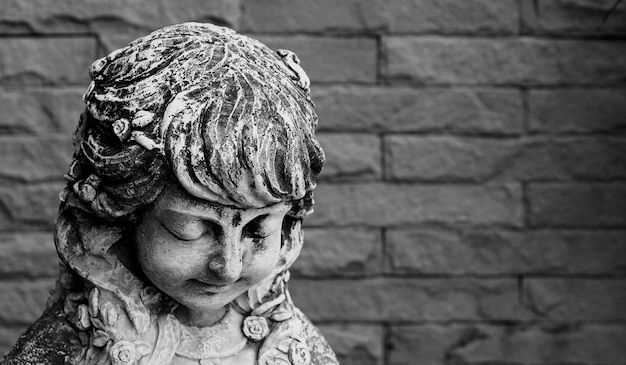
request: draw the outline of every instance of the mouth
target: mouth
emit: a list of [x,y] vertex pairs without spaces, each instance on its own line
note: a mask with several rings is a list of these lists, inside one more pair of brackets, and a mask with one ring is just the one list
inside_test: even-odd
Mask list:
[[213,294],[218,294],[228,290],[229,286],[227,285],[218,285],[206,282],[201,280],[195,279],[191,279],[190,281],[192,285],[204,292],[206,293]]

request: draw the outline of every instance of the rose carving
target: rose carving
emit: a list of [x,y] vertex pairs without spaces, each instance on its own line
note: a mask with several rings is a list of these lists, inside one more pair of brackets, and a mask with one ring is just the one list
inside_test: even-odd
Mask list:
[[134,344],[130,342],[122,340],[117,342],[112,346],[110,350],[110,354],[112,361],[113,365],[130,365],[135,363],[136,357],[136,349]]
[[307,344],[298,339],[294,339],[290,345],[289,350],[289,359],[293,365],[309,365],[311,360],[310,352]]
[[254,341],[259,341],[266,337],[269,333],[269,327],[267,321],[264,317],[254,316],[248,316],[243,323],[243,332],[246,337]]

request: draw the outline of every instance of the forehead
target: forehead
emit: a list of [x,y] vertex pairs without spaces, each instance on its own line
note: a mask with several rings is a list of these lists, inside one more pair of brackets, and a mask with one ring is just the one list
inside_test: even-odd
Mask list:
[[176,184],[169,184],[157,200],[154,207],[155,211],[172,211],[181,214],[212,219],[231,219],[235,221],[247,220],[263,214],[280,214],[287,213],[292,206],[291,202],[282,202],[264,207],[259,208],[230,206],[207,200],[195,197]]

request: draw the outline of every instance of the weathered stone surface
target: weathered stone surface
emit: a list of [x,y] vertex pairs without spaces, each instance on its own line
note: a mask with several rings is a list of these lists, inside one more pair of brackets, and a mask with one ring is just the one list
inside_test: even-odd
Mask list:
[[37,39],[33,38],[21,38],[0,38],[0,62],[3,66],[0,70],[0,84],[65,84],[78,83],[85,84],[89,82],[88,69],[95,58],[96,44],[95,38],[79,37]]
[[483,231],[449,231],[429,229],[389,230],[386,236],[390,272],[406,274],[465,274],[476,275],[539,274],[617,274],[626,272],[626,234],[620,232],[540,231],[520,232],[487,230]]
[[235,27],[239,24],[240,8],[238,0],[221,0],[208,2],[200,0],[182,0],[175,2],[160,0],[155,1],[119,0],[105,2],[73,0],[67,0],[62,3],[51,3],[45,0],[9,0],[4,2],[2,12],[0,16],[0,32],[7,33],[120,33],[137,32],[146,33],[166,25],[188,21],[211,22],[217,24],[223,24]]
[[479,0],[462,1],[448,0],[424,0],[420,1],[408,0],[396,0],[387,2],[389,30],[393,33],[427,33],[448,34],[452,33],[491,34],[513,34],[518,31],[519,13],[516,1],[512,0],[499,1]]
[[16,342],[20,335],[25,332],[28,326],[24,325],[12,326],[0,325],[0,359],[11,349]]
[[0,122],[0,132],[5,133],[22,132],[38,134],[45,134],[57,132],[62,132],[69,137],[76,126],[80,114],[84,108],[81,97],[84,90],[80,89],[54,88],[56,89],[45,88],[47,89],[0,89],[0,108],[3,112]]
[[57,275],[59,270],[58,258],[53,240],[52,232],[30,233],[6,233],[0,234],[0,277],[52,277]]
[[65,185],[61,183],[44,183],[35,185],[27,185],[17,184],[0,186],[0,226],[0,230],[33,229],[51,229],[57,214],[59,203],[59,194]]
[[509,181],[558,180],[613,180],[626,179],[626,165],[623,158],[626,154],[626,138],[546,138],[542,137],[515,139],[403,136],[388,136],[385,142],[387,157],[387,177],[396,180],[441,181],[470,181],[505,180]]
[[318,138],[326,156],[326,162],[319,178],[323,180],[375,180],[380,179],[382,174],[381,145],[381,139],[378,135],[370,134],[319,134]]
[[322,325],[318,327],[336,353],[340,364],[345,365],[382,365],[384,360],[383,341],[384,343],[384,330],[382,326],[366,325],[341,325]]
[[[617,6],[611,13],[611,9],[617,2],[613,0],[562,0],[558,1],[548,0],[522,0],[521,5],[523,17],[523,27],[525,32],[559,34],[626,34],[626,11],[623,6]],[[602,21],[608,16],[606,23]]]
[[552,279],[532,278],[524,280],[524,297],[525,305],[536,314],[537,319],[576,321],[592,320],[597,321],[626,321],[626,280],[622,279],[564,279],[558,278]]
[[301,60],[301,64],[313,83],[320,82],[352,82],[375,83],[377,76],[377,41],[373,38],[338,38],[303,36],[284,37],[274,36],[259,36],[258,39],[272,49],[287,49],[296,53]]
[[501,134],[517,134],[523,130],[523,109],[521,95],[518,90],[502,89],[460,88],[448,89],[429,88],[425,89],[415,89],[403,87],[313,87],[312,98],[316,102],[319,119],[319,130],[326,130],[414,132],[443,132],[473,134],[478,133]]
[[50,292],[54,287],[55,279],[40,279],[36,281],[4,281],[0,282],[0,292],[3,294],[0,303],[0,323],[9,325],[22,324],[32,324],[42,313]]
[[16,137],[0,136],[0,178],[5,179],[33,182],[52,179],[60,180],[67,169],[71,160],[73,148],[70,134],[69,136],[42,137],[20,136]]
[[588,183],[583,185],[551,184],[537,184],[529,184],[527,193],[529,205],[528,215],[530,224],[534,227],[594,227],[599,228],[626,227],[626,185],[620,184],[594,184]]
[[390,339],[392,348],[389,354],[389,365],[414,365],[417,358],[422,365],[438,365],[448,363],[477,364],[504,364],[519,365],[542,364],[563,364],[567,363],[613,365],[622,364],[626,353],[622,340],[626,334],[626,327],[619,325],[573,325],[511,326],[465,325],[456,324],[446,325],[427,324],[415,326],[393,326]]
[[382,247],[380,233],[376,230],[351,228],[337,229],[307,228],[305,232],[305,242],[300,256],[290,270],[294,274],[308,276],[350,276],[372,274],[381,272],[382,252]]
[[307,219],[307,224],[341,226],[349,225],[394,226],[424,224],[480,225],[520,226],[522,222],[521,190],[517,184],[486,186],[456,185],[422,185],[377,183],[355,184],[323,184],[316,189],[316,213]]
[[618,132],[626,130],[626,90],[622,89],[564,89],[562,90],[531,90],[528,97],[529,113],[529,128],[531,132],[546,133],[581,133],[604,132]]
[[313,320],[368,321],[402,321],[409,322],[427,320],[514,320],[523,318],[524,312],[518,304],[517,284],[515,279],[401,279],[380,278],[364,280],[294,280],[290,288],[295,304]]
[[345,31],[373,31],[385,27],[386,21],[384,11],[385,2],[378,0],[350,0],[338,2],[331,0],[314,1],[302,0],[243,0],[242,31],[263,33],[272,32],[281,32],[285,33],[294,32]]
[[622,57],[626,52],[626,42],[553,40],[527,39],[480,39],[440,37],[435,36],[421,37],[391,37],[384,38],[383,48],[387,56],[387,66],[383,77],[390,82],[410,82],[418,84],[440,84],[549,85],[558,84],[581,85],[626,85],[626,65],[613,61]]

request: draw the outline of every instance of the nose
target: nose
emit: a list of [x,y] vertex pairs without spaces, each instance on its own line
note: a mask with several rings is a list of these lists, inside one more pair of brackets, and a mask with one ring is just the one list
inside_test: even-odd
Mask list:
[[209,259],[208,268],[215,284],[223,285],[233,283],[240,278],[243,266],[242,248],[240,243],[237,239],[237,232],[234,230],[225,230],[220,236]]

